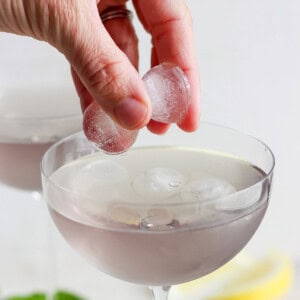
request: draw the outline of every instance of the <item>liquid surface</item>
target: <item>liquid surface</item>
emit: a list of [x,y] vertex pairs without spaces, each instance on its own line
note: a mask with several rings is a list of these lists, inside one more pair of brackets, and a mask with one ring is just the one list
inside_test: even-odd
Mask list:
[[[233,157],[208,151],[184,148],[149,148],[128,151],[125,155],[109,156],[98,153],[84,157],[64,166],[53,173],[46,191],[50,212],[58,228],[67,241],[101,270],[114,276],[132,282],[150,285],[169,285],[187,281],[204,275],[223,265],[242,249],[252,236],[261,222],[267,206],[268,194],[268,183],[260,181],[265,174],[246,162]],[[250,189],[242,190],[257,183]]]

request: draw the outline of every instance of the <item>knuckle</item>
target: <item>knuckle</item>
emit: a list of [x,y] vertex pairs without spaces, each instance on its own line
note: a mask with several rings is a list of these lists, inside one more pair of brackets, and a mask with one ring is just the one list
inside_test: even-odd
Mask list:
[[119,60],[110,61],[104,62],[98,59],[92,59],[87,63],[82,72],[83,78],[86,78],[87,84],[91,90],[96,90],[99,94],[100,92],[102,97],[105,97],[115,93],[115,92],[123,89],[123,83],[125,79],[126,73],[125,67],[123,61]]

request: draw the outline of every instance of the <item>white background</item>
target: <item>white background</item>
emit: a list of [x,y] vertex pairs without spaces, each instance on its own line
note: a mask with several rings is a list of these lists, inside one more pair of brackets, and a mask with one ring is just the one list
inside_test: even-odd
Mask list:
[[[231,0],[226,1],[216,0],[187,0],[194,19],[195,41],[201,75],[202,120],[223,124],[256,136],[266,142],[274,151],[276,158],[276,166],[274,186],[270,206],[266,217],[257,234],[247,248],[256,253],[262,253],[270,249],[279,249],[294,258],[300,260],[300,197],[299,193],[300,143],[300,122],[299,118],[300,106],[300,2],[296,0],[253,0],[249,1]],[[61,83],[72,86],[67,63],[62,56],[45,43],[37,42],[27,38],[0,34],[0,92],[19,84],[38,84],[43,85]],[[138,23],[137,28],[140,41],[141,74],[149,68],[149,38]],[[13,193],[9,188],[0,185],[0,198],[9,195],[20,197],[20,193]]]

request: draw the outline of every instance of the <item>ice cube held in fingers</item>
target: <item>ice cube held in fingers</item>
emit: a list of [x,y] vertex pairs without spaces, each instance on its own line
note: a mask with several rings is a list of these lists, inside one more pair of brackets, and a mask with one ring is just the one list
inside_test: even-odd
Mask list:
[[124,152],[134,143],[136,139],[138,134],[138,130],[128,130],[122,127],[112,120],[104,111],[98,103],[94,101],[86,110],[84,114],[83,121],[83,129],[86,136],[89,141],[95,144],[96,147],[101,149],[107,153],[116,154]]
[[151,100],[152,110],[152,119],[159,122],[166,123],[178,123],[182,121],[187,112],[190,101],[190,85],[188,80],[182,69],[175,65],[168,63],[163,63],[151,69],[144,75],[143,80],[145,84]]

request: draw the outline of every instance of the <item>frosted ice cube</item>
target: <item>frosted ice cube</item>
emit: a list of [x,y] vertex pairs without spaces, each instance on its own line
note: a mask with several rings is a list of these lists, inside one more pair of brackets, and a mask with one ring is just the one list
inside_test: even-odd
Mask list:
[[106,159],[99,159],[101,160],[96,160],[88,164],[78,171],[72,182],[73,188],[80,197],[78,199],[78,206],[87,212],[92,213],[96,213],[105,210],[107,205],[109,205],[114,202],[122,201],[124,195],[130,187],[130,178],[126,168],[114,161]]
[[134,179],[132,184],[133,188],[137,194],[143,197],[143,199],[151,200],[155,202],[159,199],[165,199],[172,196],[180,191],[182,187],[186,180],[183,174],[178,171],[174,169],[168,168],[160,168],[158,167],[149,169],[140,174]]
[[241,190],[222,199],[216,203],[216,209],[223,210],[232,211],[237,210],[246,209],[250,207],[256,203],[261,199],[263,192],[263,185],[260,183],[249,188]]
[[235,188],[229,183],[222,179],[218,178],[202,178],[200,179],[192,180],[186,184],[181,193],[181,198],[186,202],[194,202],[209,203],[214,200],[222,198],[235,192]]
[[109,212],[107,214],[109,219],[115,222],[124,224],[129,225],[135,225],[135,226],[139,225],[141,217],[137,209],[136,209],[125,204],[114,204],[110,206],[109,206],[107,211]]
[[83,176],[88,178],[91,182],[96,181],[97,183],[101,182],[104,184],[115,184],[124,180],[128,180],[129,176],[128,174],[128,170],[120,164],[115,161],[108,159],[96,159],[90,163],[85,165],[79,172],[79,177]]
[[93,143],[99,148],[106,152],[115,154],[124,152],[134,143],[136,139],[138,134],[138,130],[128,130],[120,126],[111,119],[104,111],[97,102],[93,102],[86,110],[84,114],[83,121],[83,129],[87,139]]
[[190,101],[190,85],[188,80],[183,71],[179,67],[172,64],[164,63],[151,69],[144,75],[143,80],[150,96],[152,107],[152,119],[164,123],[178,123],[183,119],[187,111]]
[[147,215],[142,219],[141,218],[140,227],[141,228],[145,230],[153,230],[157,231],[157,230],[161,231],[170,230],[174,229],[179,226],[179,221],[174,218],[174,214],[173,213],[170,209],[166,208],[152,208],[147,211]]

